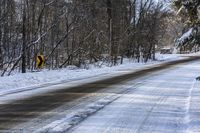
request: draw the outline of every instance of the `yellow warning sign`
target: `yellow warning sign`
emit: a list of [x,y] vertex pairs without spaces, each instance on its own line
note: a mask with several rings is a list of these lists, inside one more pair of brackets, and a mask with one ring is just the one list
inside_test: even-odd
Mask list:
[[37,58],[37,68],[43,68],[44,66],[45,60],[44,59],[44,55],[38,55]]

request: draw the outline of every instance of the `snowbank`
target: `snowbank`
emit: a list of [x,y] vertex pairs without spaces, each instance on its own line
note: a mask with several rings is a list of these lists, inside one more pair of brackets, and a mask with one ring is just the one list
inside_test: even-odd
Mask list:
[[116,73],[119,73],[123,71],[127,71],[139,69],[143,68],[148,66],[148,65],[161,63],[163,61],[175,60],[182,57],[179,56],[181,55],[165,55],[157,54],[157,61],[151,61],[147,63],[136,63],[133,61],[126,59],[124,60],[124,64],[118,66],[110,67],[103,66],[102,68],[98,68],[92,67],[93,68],[87,70],[85,69],[72,69],[72,70],[68,68],[59,70],[54,70],[48,71],[50,70],[44,70],[40,72],[21,74],[17,74],[10,76],[0,77],[0,83],[1,81],[0,88],[0,95],[3,95],[20,91],[30,90],[53,85],[64,83],[68,83],[68,82],[80,80],[85,79],[91,80],[91,78],[96,77],[100,77],[104,75],[108,75]]

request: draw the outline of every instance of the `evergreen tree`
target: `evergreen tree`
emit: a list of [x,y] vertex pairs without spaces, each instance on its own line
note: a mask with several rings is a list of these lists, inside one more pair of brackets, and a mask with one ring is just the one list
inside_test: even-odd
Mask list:
[[175,0],[174,3],[175,6],[177,10],[177,13],[182,19],[186,25],[190,27],[191,28],[187,31],[189,32],[184,33],[183,36],[178,39],[177,38],[176,44],[178,47],[183,46],[189,44],[192,46],[196,46],[197,44],[199,47],[200,41],[200,16],[199,12],[200,2],[199,0]]
[[[200,1],[198,0],[175,0],[174,3],[175,6],[178,10],[177,14],[181,14],[179,15],[183,17],[187,16],[186,19],[187,20],[186,23],[190,26],[190,30],[188,32],[184,33],[182,37],[178,39],[177,40],[177,46],[182,46],[186,44],[189,44],[193,46],[200,46],[200,14],[199,10],[200,6]],[[200,77],[197,77],[196,80],[200,80]]]

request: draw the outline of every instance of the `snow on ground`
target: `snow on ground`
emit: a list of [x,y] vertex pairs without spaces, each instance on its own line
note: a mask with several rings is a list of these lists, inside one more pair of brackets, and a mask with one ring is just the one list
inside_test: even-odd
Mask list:
[[191,93],[190,104],[191,102],[190,109],[188,111],[188,115],[189,113],[188,118],[189,116],[188,125],[189,125],[188,128],[188,133],[200,133],[200,82],[196,82],[193,86],[194,87]]
[[199,82],[195,81],[195,77],[200,73],[200,62],[196,62],[191,64],[175,69],[161,73],[145,80],[144,84],[140,86],[135,89],[130,89],[128,93],[123,95],[119,98],[107,106],[78,125],[73,128],[70,132],[75,133],[103,133],[101,132],[108,133],[123,133],[121,132],[127,133],[131,132],[138,133],[150,133],[148,132],[159,133],[199,133],[200,131],[200,97]]
[[200,89],[199,91],[200,82],[198,82],[194,79],[200,74],[200,65],[199,60],[190,64],[185,65],[185,64],[177,66],[168,70],[155,73],[142,78],[136,80],[141,82],[139,86],[133,86],[136,81],[129,81],[126,83],[127,87],[123,88],[124,91],[120,93],[111,93],[113,94],[90,104],[84,108],[74,110],[73,113],[67,115],[61,119],[53,122],[38,130],[34,133],[40,133],[49,132],[47,133],[65,132],[67,131],[75,133],[109,133],[128,133],[132,132],[137,133],[147,133],[151,132],[156,133],[200,133],[200,105],[199,107],[200,101]]
[[78,124],[85,119],[93,114],[94,114],[105,107],[107,105],[108,105],[115,100],[121,96],[122,95],[111,94],[111,95],[99,100],[92,103],[81,109],[73,110],[75,111],[67,115],[63,118],[59,120],[57,120],[49,124],[44,127],[39,129],[34,132],[35,133],[53,132],[57,133],[62,132],[68,130],[74,126]]
[[161,54],[157,53],[156,55],[156,59],[162,61],[166,61],[174,59],[179,59],[181,55],[182,56],[184,55],[174,54]]
[[[171,133],[178,132],[182,133],[183,131],[194,132],[199,131],[200,127],[199,114],[199,82],[193,80],[199,75],[200,65],[198,61],[192,64],[176,66],[178,68],[170,68],[171,70],[162,71],[143,77],[139,87],[132,87],[136,80],[130,81],[124,89],[120,84],[119,86],[123,91],[120,93],[113,93],[107,97],[93,102],[82,108],[74,110],[64,117],[44,126],[43,128],[37,128],[36,133],[40,133],[48,131],[59,132],[63,130],[70,130],[76,132],[115,132],[153,132],[159,132],[157,133],[167,132]],[[111,75],[117,75],[132,71],[133,70],[137,70],[151,66],[154,64],[161,64],[160,60],[164,61],[175,60],[182,58],[178,55],[157,55],[158,61],[156,62],[150,62],[146,64],[142,63],[135,63],[127,61],[122,65],[114,67],[93,68],[88,70],[80,69],[71,70],[66,69],[51,71],[44,71],[36,73],[31,73],[15,75],[8,77],[4,77],[0,78],[0,81],[9,84],[10,81],[10,86],[3,85],[6,87],[11,87],[5,90],[1,87],[1,95],[8,93],[23,90],[21,91],[39,87],[39,89],[34,89],[30,91],[32,96],[33,93],[37,94],[43,92],[40,90],[49,90],[52,88],[56,89],[65,88],[68,86],[82,82],[82,83],[95,81],[99,78],[107,78]],[[21,98],[26,92],[29,96],[29,91],[25,91],[22,96],[17,93],[9,94],[8,98],[13,97]],[[4,102],[5,96],[0,96],[0,104]],[[5,78],[11,78],[8,80],[1,80]],[[77,125],[79,125],[72,130],[70,129]],[[17,80],[16,84],[13,80]],[[19,88],[24,84],[24,87]],[[48,79],[42,79],[46,77]],[[28,83],[23,83],[25,81]],[[73,84],[69,83],[73,82]]]
[[4,95],[6,94],[18,92],[18,91],[31,90],[34,88],[39,88],[52,85],[70,82],[71,81],[76,81],[78,80],[90,78],[99,77],[110,74],[125,70],[131,69],[132,70],[140,69],[144,67],[146,67],[152,64],[158,64],[162,62],[160,61],[164,61],[175,60],[181,58],[180,55],[175,55],[173,54],[169,55],[165,55],[157,54],[157,61],[154,61],[146,63],[136,63],[127,59],[125,59],[124,64],[117,66],[111,67],[107,67],[105,66],[101,68],[97,68],[93,67],[93,68],[87,70],[85,69],[78,69],[70,70],[69,68],[58,70],[54,70],[48,71],[50,70],[44,70],[40,72],[21,74],[17,74],[10,76],[0,77],[0,83],[1,81],[0,88],[0,95]]

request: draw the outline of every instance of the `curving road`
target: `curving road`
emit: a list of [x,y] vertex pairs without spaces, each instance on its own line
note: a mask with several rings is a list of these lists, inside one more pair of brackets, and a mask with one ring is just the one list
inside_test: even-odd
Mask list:
[[177,66],[170,70],[163,72],[158,73],[158,75],[153,75],[144,79],[143,80],[143,84],[135,89],[130,88],[128,93],[125,94],[101,110],[70,130],[68,132],[77,133],[142,133],[200,133],[200,82],[196,81],[195,77],[200,74],[200,61],[189,64]]
[[[37,96],[15,101],[9,104],[3,103],[0,106],[0,132],[11,133],[50,132],[63,132],[92,133],[96,132],[98,133],[107,132],[112,133],[121,132],[140,133],[144,132],[148,133],[153,132],[160,133],[164,132],[171,133],[198,130],[195,124],[190,125],[192,116],[198,113],[195,109],[199,99],[194,99],[193,94],[194,91],[198,91],[199,84],[194,80],[200,71],[200,66],[199,57],[190,57],[192,58],[167,63],[155,67],[151,67],[141,71],[133,72],[119,76],[75,87],[42,94]],[[85,108],[86,106],[106,98],[111,95],[115,98],[110,98],[110,101],[104,103],[104,105],[92,112],[80,117],[83,119],[76,120],[76,122],[67,127],[64,120],[59,124],[55,125],[54,121],[62,119],[77,110]],[[196,112],[194,114],[190,114],[192,106]],[[65,124],[58,130],[54,130],[55,127]],[[194,101],[192,105],[190,101]]]

